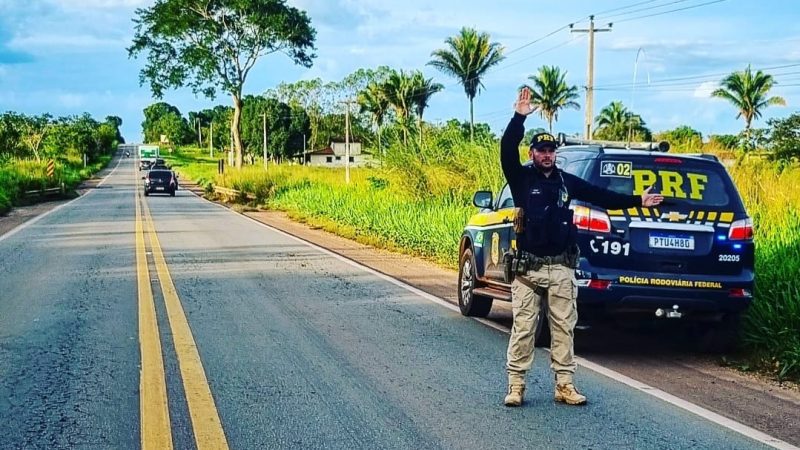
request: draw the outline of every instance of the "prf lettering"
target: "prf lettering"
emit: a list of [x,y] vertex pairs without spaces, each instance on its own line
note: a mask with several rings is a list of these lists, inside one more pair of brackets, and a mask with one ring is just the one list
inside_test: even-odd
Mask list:
[[703,174],[693,173],[682,174],[674,171],[662,170],[657,173],[651,170],[643,169],[633,170],[634,185],[633,194],[638,195],[642,194],[645,189],[660,181],[661,189],[660,193],[664,196],[677,198],[699,200],[703,200],[703,192],[708,182],[708,176]]

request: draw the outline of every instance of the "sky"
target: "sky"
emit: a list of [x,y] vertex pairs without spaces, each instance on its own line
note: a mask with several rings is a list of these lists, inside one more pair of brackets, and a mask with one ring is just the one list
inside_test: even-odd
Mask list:
[[[659,131],[687,124],[707,135],[739,132],[744,127],[730,103],[709,96],[725,74],[751,66],[774,75],[777,84],[771,94],[784,97],[788,106],[768,108],[754,126],[765,127],[767,119],[800,112],[800,0],[562,0],[554,3],[537,0],[478,1],[467,0],[287,0],[288,4],[307,12],[317,33],[315,62],[311,68],[297,67],[284,55],[276,54],[260,59],[245,84],[245,94],[259,94],[282,83],[319,77],[326,81],[338,81],[358,69],[386,65],[396,69],[417,69],[446,87],[432,98],[425,117],[432,122],[469,118],[469,102],[459,82],[427,65],[433,50],[445,47],[444,40],[466,26],[485,32],[504,47],[506,59],[486,74],[475,102],[475,121],[488,123],[496,133],[501,133],[513,112],[516,89],[543,65],[556,65],[567,71],[567,82],[580,88],[579,104],[584,105],[588,43],[585,33],[571,33],[569,27],[587,28],[589,14],[595,14],[597,28],[612,22],[611,32],[596,33],[594,114],[611,101],[619,100],[642,117],[652,130]],[[132,41],[136,9],[151,6],[155,0],[0,0],[0,111],[63,116],[87,112],[100,121],[110,114],[123,118],[122,133],[128,142],[140,142],[144,108],[155,101],[146,84],[140,87],[139,76],[144,57],[129,59],[126,49]],[[193,95],[190,88],[168,91],[162,100],[178,107],[183,114],[220,104],[231,105],[230,98],[222,95],[213,100]],[[553,131],[574,133],[583,129],[584,109],[562,111]],[[533,115],[525,124],[529,127],[547,127],[542,119]]]

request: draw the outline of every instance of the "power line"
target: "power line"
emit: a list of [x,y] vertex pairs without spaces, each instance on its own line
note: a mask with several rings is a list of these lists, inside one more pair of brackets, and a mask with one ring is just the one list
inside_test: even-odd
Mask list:
[[616,23],[620,23],[652,17],[670,13],[675,12],[687,10],[709,5],[723,2],[728,0],[715,0],[699,4],[656,13],[617,20]]
[[616,17],[624,16],[637,13],[665,7],[670,6],[674,4],[683,3],[690,0],[674,0],[667,3],[661,4],[639,9],[606,16],[599,17],[597,20],[600,21],[604,21]]
[[625,6],[614,8],[607,10],[599,12],[594,13],[595,16],[601,16],[608,13],[614,12],[625,9],[642,5],[652,3],[658,1],[662,1],[660,0],[646,0],[648,1],[644,1],[632,4]]
[[[702,81],[705,79],[712,81],[711,79],[726,76],[731,74],[730,70],[729,72],[722,72],[696,75],[677,77],[666,78],[659,80],[652,81],[648,84],[662,84],[680,81],[694,80],[694,82]],[[775,70],[796,67],[800,66],[800,63],[794,63],[790,64],[786,64],[768,67],[754,68],[752,70],[760,71]],[[603,85],[599,88],[595,89],[601,89],[629,87],[633,86],[633,83],[629,82],[623,82],[619,83],[611,83]],[[775,74],[770,74],[774,76],[794,74],[796,72],[787,72],[789,73]]]
[[503,67],[504,69],[510,67],[517,65],[539,56],[567,45],[577,40],[581,39],[585,37],[584,35],[576,35],[575,37],[571,38],[560,43],[535,54],[526,57],[518,61],[508,64]]

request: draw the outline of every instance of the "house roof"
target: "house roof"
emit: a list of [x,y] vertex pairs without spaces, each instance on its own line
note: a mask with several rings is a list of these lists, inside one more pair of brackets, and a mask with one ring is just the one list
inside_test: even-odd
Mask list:
[[335,154],[333,150],[329,145],[328,147],[318,150],[308,153],[311,155],[333,155]]

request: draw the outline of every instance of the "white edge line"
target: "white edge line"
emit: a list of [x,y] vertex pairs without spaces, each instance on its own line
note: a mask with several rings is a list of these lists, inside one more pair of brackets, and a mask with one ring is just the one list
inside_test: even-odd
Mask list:
[[[27,221],[10,230],[6,233],[0,236],[0,242],[9,238],[28,227],[31,226],[40,220],[81,199],[86,197],[95,190],[91,189],[87,193],[45,212]],[[118,168],[122,159],[121,157],[120,157],[116,166],[98,183],[98,187],[104,183]]]
[[[795,446],[757,430],[670,394],[581,357],[575,356],[576,362],[583,367],[666,402],[670,404],[742,435],[780,450],[799,450]],[[443,299],[428,293],[395,278],[377,271],[360,263],[269,225],[260,222],[253,218],[211,201],[190,191],[195,196],[218,207],[235,214],[265,228],[278,233],[333,257],[343,262],[367,272],[454,312],[460,312],[458,307]],[[511,329],[483,318],[471,318],[493,329],[509,334]]]

